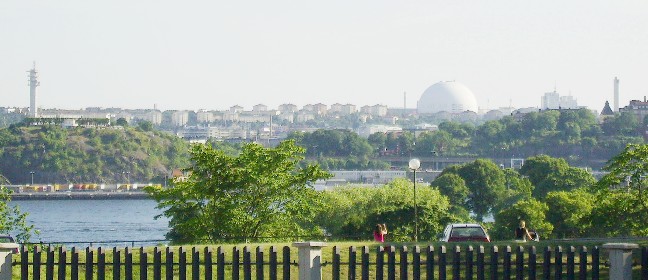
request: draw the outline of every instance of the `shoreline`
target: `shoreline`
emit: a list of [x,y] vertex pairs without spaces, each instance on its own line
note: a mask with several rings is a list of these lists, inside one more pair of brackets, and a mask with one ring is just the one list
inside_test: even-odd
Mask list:
[[46,193],[14,193],[10,195],[11,199],[15,201],[26,200],[102,200],[109,200],[113,199],[117,200],[132,199],[152,199],[147,193],[143,192],[62,192],[48,192]]

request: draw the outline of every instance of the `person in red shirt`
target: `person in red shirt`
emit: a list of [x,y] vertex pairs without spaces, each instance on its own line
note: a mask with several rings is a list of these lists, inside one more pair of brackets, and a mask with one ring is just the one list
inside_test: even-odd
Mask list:
[[376,224],[376,226],[374,232],[374,240],[378,242],[384,242],[385,240],[385,236],[388,232],[387,229],[386,224],[382,223],[384,224]]

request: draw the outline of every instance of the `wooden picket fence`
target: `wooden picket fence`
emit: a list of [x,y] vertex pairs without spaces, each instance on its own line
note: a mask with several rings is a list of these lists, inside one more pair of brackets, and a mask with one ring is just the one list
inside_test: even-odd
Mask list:
[[[351,246],[347,248],[333,247],[322,251],[322,279],[608,279],[605,259],[597,246],[591,248],[567,246],[546,247],[539,250],[534,246],[460,246],[434,246],[418,247],[396,246],[359,247]],[[261,247],[256,247],[253,253],[250,247],[233,247],[228,250],[223,247],[192,247],[190,253],[186,247],[155,247],[151,249],[114,248],[110,250],[88,247],[83,249],[48,246],[45,250],[38,246],[28,249],[24,245],[21,249],[20,262],[15,264],[20,267],[20,279],[99,279],[142,279],[299,279],[298,263],[292,259],[296,255],[294,248],[270,246],[267,252]],[[643,246],[635,256],[635,260],[641,258],[635,270],[644,279],[648,279],[648,249]]]

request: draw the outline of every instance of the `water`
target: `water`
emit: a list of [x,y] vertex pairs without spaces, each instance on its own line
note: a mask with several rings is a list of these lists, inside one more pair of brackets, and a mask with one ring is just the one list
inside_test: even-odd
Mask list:
[[165,243],[164,236],[168,229],[168,219],[163,217],[157,220],[153,218],[163,212],[156,208],[156,202],[148,199],[136,200],[127,200],[38,200],[10,201],[10,206],[19,205],[21,212],[29,213],[26,221],[40,231],[40,235],[33,236],[30,242],[37,242],[61,244],[80,247],[85,246],[147,246]]

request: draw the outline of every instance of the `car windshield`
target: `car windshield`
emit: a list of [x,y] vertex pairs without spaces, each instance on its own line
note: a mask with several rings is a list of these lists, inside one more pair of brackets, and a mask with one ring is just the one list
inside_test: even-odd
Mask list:
[[452,229],[451,237],[486,237],[485,233],[481,228],[477,227],[457,227]]

